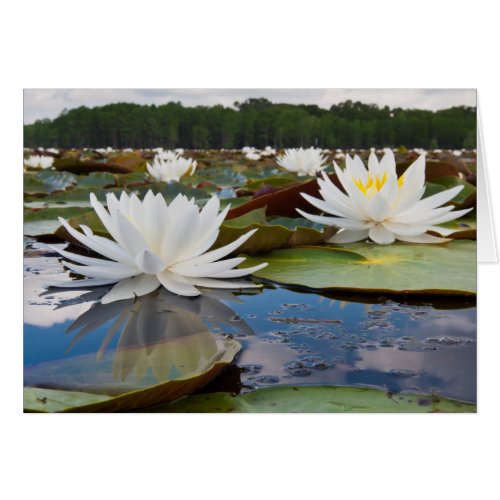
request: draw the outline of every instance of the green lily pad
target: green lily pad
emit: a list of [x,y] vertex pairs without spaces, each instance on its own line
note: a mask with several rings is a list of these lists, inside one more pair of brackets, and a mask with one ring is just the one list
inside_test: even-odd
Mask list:
[[[64,203],[85,202],[89,202],[89,198],[90,192],[93,192],[100,201],[106,201],[106,194],[113,192],[119,196],[123,190],[119,188],[113,188],[105,189],[97,187],[93,188],[76,186],[75,188],[66,191],[54,193],[44,197],[43,201],[47,203]],[[29,202],[39,198],[37,197],[33,198],[28,196],[24,198],[26,202]]]
[[131,152],[120,152],[120,153],[111,155],[108,157],[108,161],[114,168],[114,166],[123,168],[133,172],[146,172],[146,160],[139,154]]
[[[88,390],[62,390],[52,387],[40,387],[28,386],[24,388],[24,412],[96,412],[129,411],[174,401],[203,387],[214,378],[226,367],[231,363],[242,347],[239,343],[231,339],[222,339],[223,345],[219,353],[208,366],[203,365],[203,371],[197,371],[184,378],[179,378],[115,395],[111,393],[117,391],[112,385],[107,388],[97,385],[88,384]],[[83,380],[87,380],[92,373],[83,371],[83,367],[89,368],[90,356],[95,358],[95,354],[78,359],[76,363],[67,360],[56,363],[55,367],[41,366],[42,375],[37,374],[38,379],[43,376],[48,380],[56,373],[55,379],[59,379],[62,372],[68,374],[68,380],[72,381],[72,372],[78,381],[79,372],[86,373]],[[131,362],[138,363],[153,347],[143,346],[141,352],[132,352],[126,349],[121,352],[122,357],[119,361],[120,369],[132,370]],[[172,351],[176,352],[183,349],[178,346],[164,346],[165,355]],[[190,354],[188,345],[186,356]],[[100,375],[96,372],[94,378]],[[96,366],[100,363],[93,361]],[[106,389],[110,394],[105,394]],[[71,368],[67,367],[72,363]]]
[[245,186],[248,190],[256,190],[260,189],[264,185],[275,187],[279,187],[283,186],[287,184],[293,183],[298,181],[297,177],[286,176],[284,175],[282,176],[269,177],[255,180],[253,180]]
[[476,413],[475,405],[429,395],[413,394],[389,394],[380,390],[365,388],[321,386],[282,386],[260,389],[243,395],[235,396],[225,393],[202,394],[189,396],[171,404],[157,407],[148,411],[155,412],[188,413],[204,412],[217,413],[235,412],[244,413],[430,413],[434,412],[451,413]]
[[239,187],[245,185],[247,181],[246,177],[240,173],[228,167],[206,167],[204,168],[198,168],[192,176],[186,176],[181,179],[181,182],[196,185],[202,182],[209,182],[215,185],[215,187]]
[[471,206],[475,203],[476,199],[476,188],[471,184],[461,178],[449,176],[450,177],[443,177],[435,180],[431,183],[440,186],[444,189],[449,189],[459,185],[464,186],[463,190],[450,202],[460,207],[467,207]]
[[240,196],[236,198],[229,198],[221,199],[220,202],[220,208],[223,209],[228,205],[230,205],[232,209],[240,206],[243,205],[248,202],[251,198],[250,196]]
[[93,408],[99,408],[102,403],[108,402],[113,398],[109,396],[75,391],[63,391],[51,389],[46,389],[34,387],[26,387],[23,391],[23,404],[25,412],[55,412],[74,411],[81,407],[86,409]]
[[76,184],[77,182],[77,176],[66,172],[46,171],[42,171],[35,174],[31,173],[24,173],[24,192],[27,194],[49,194],[58,191],[63,191]]
[[475,211],[472,211],[464,217],[439,225],[443,227],[455,230],[456,231],[447,237],[451,238],[462,239],[476,239],[477,227],[477,223],[476,218]]
[[52,234],[57,230],[60,225],[57,220],[42,220],[38,221],[25,222],[23,225],[23,235],[28,236],[38,236]]
[[249,225],[254,224],[267,224],[266,218],[265,207],[264,208],[260,208],[247,213],[237,218],[225,221],[224,224],[225,227],[238,228],[248,228]]
[[303,286],[315,289],[335,289],[349,291],[412,294],[431,294],[474,295],[476,291],[476,245],[474,241],[456,240],[442,245],[425,245],[397,243],[390,245],[380,245],[361,242],[337,247],[306,247],[290,249],[276,250],[262,257],[249,257],[245,262],[245,267],[267,262],[268,266],[254,273],[255,276],[287,285]]
[[92,172],[85,176],[84,175],[78,176],[78,181],[77,185],[81,188],[88,188],[90,189],[95,188],[99,188],[107,186],[115,186],[115,176],[108,172]]
[[274,225],[280,225],[292,230],[294,230],[299,227],[313,228],[320,231],[326,227],[321,224],[317,223],[301,217],[297,218],[279,217],[274,217],[269,220],[268,223]]
[[115,182],[118,187],[124,188],[129,186],[134,185],[142,184],[149,181],[145,173],[139,172],[132,172],[134,173],[122,174],[115,174],[114,176]]
[[74,207],[58,207],[56,208],[47,208],[39,210],[33,210],[25,209],[24,214],[24,223],[23,234],[31,236],[36,236],[44,234],[51,234],[55,232],[60,225],[58,218],[59,217],[69,218],[82,215],[88,212],[88,208]]
[[265,216],[266,206],[247,213],[238,218],[232,219],[225,222],[222,226],[218,237],[213,248],[217,248],[226,245],[235,240],[252,229],[258,229],[256,233],[249,238],[238,250],[239,253],[244,253],[253,255],[270,251],[275,249],[292,247],[304,245],[310,245],[322,243],[336,232],[336,229],[330,228],[320,229],[295,225],[293,229],[275,222],[268,223]]

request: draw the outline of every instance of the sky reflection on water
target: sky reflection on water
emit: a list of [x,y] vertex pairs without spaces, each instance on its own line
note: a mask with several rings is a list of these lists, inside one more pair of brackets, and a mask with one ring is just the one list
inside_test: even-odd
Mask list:
[[321,295],[271,286],[251,293],[212,291],[200,298],[186,298],[159,291],[138,299],[103,305],[95,301],[106,292],[106,286],[95,290],[43,291],[43,284],[53,273],[61,273],[61,266],[55,257],[40,255],[26,258],[24,352],[25,384],[120,392],[183,376],[213,363],[221,353],[221,336],[230,334],[244,346],[236,362],[240,369],[238,390],[247,391],[253,388],[279,384],[323,384],[379,387],[392,392],[405,391],[436,394],[471,402],[476,400],[476,309],[460,299],[424,299],[420,303],[379,296]]

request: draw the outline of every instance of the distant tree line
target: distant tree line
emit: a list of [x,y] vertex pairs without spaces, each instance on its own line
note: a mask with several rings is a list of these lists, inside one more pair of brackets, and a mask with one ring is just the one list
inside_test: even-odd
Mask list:
[[286,147],[359,148],[397,146],[432,148],[476,148],[476,109],[472,107],[455,107],[435,112],[424,110],[381,107],[374,105],[349,101],[324,109],[314,105],[275,104],[263,98],[234,103],[234,109],[219,105],[211,106],[184,107],[181,103],[172,102],[162,105],[144,105],[120,103],[91,108],[84,106],[64,112],[54,120],[39,120],[32,124],[24,126],[24,147],[97,148],[101,147],[128,148],[166,147],[229,149],[250,146],[262,148],[268,145],[279,148]]

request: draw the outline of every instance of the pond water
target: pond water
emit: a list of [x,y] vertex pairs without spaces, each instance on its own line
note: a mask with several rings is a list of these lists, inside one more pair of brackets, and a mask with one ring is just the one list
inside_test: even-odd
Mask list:
[[44,284],[55,276],[58,280],[67,275],[55,254],[28,244],[25,257],[24,366],[26,385],[116,394],[195,373],[210,365],[220,357],[224,337],[231,336],[243,345],[235,366],[228,369],[204,390],[238,393],[276,385],[320,384],[379,388],[395,393],[400,391],[433,394],[468,402],[476,402],[476,316],[475,301],[471,299],[428,297],[408,299],[400,296],[319,294],[267,284],[262,290],[241,293],[224,290],[211,290],[199,298],[177,297],[163,290],[139,298],[103,305],[97,301],[110,288],[101,286],[93,290],[44,289]]

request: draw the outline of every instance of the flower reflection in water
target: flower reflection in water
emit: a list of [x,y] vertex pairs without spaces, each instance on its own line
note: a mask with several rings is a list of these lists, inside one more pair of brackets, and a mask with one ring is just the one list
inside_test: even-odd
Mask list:
[[[37,365],[25,371],[25,384],[46,387],[113,394],[118,394],[168,381],[194,377],[209,370],[218,362],[226,361],[228,349],[234,349],[234,344],[224,336],[211,333],[209,327],[222,329],[224,325],[234,327],[235,312],[220,300],[242,302],[236,295],[227,290],[209,291],[196,298],[178,296],[162,289],[141,297],[107,304],[98,302],[72,322],[66,330],[66,334],[75,334],[65,353],[71,354],[72,349],[86,337],[100,333],[103,337],[96,354],[71,355],[62,359]],[[238,331],[250,335],[255,334],[246,322],[238,318]]]

